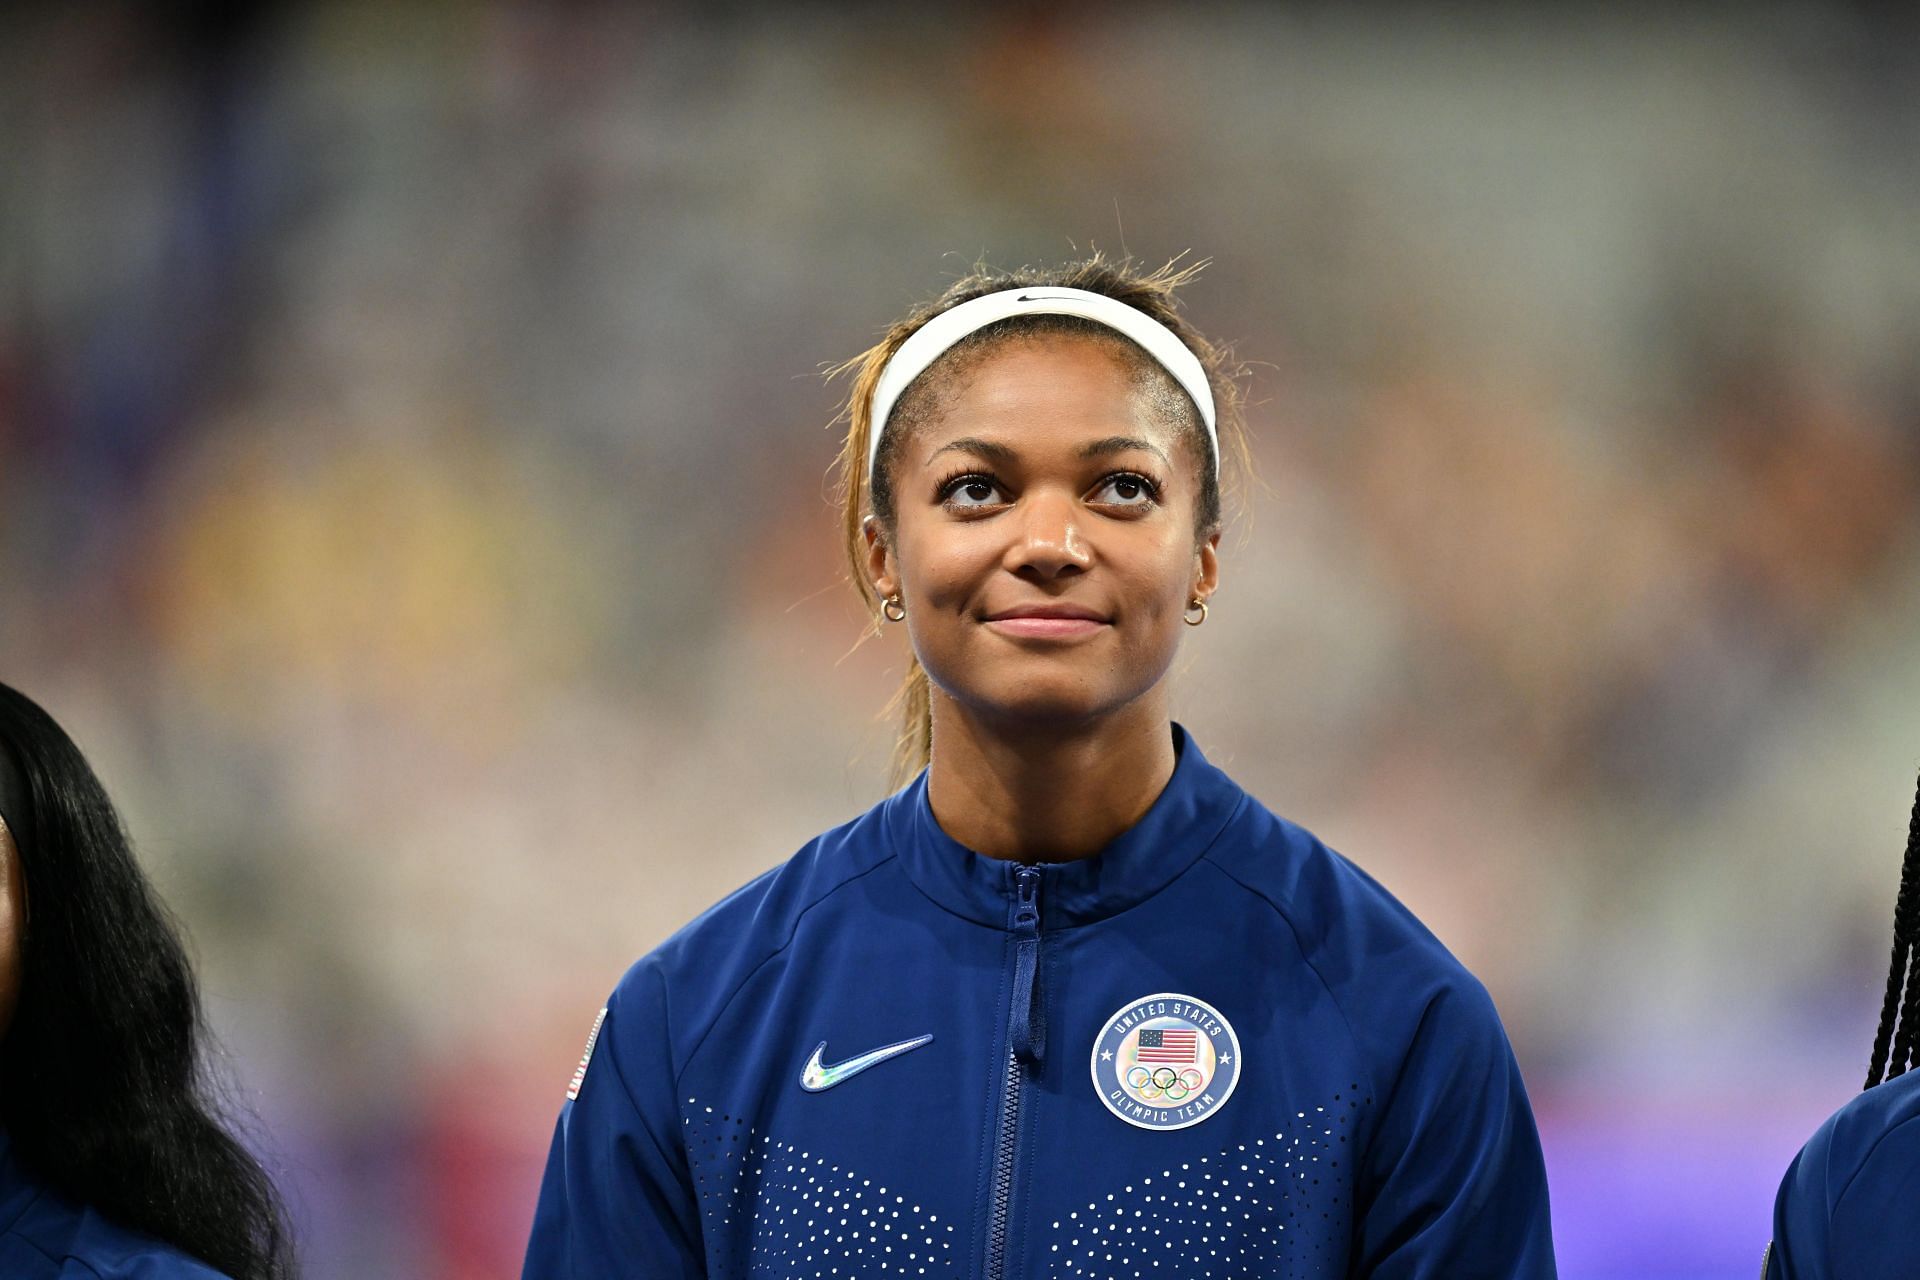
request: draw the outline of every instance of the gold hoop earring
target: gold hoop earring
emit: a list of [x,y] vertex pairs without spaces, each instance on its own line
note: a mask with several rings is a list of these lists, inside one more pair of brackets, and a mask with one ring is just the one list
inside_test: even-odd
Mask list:
[[882,601],[881,610],[883,615],[888,621],[895,622],[903,621],[907,615],[900,595],[896,594],[887,597]]
[[[1205,600],[1197,598],[1189,604],[1183,616],[1183,621],[1190,626],[1198,626],[1205,622],[1208,612],[1208,606]],[[1199,610],[1198,619],[1190,616],[1194,607]]]

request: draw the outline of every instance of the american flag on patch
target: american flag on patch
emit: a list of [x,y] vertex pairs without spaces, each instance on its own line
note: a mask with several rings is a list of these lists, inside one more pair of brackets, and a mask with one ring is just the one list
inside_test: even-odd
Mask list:
[[1196,1061],[1198,1031],[1192,1030],[1151,1029],[1139,1031],[1135,1060],[1140,1063],[1191,1064]]
[[579,1063],[571,1079],[566,1095],[568,1100],[577,1100],[597,1039],[608,1010],[603,1007],[594,1021]]

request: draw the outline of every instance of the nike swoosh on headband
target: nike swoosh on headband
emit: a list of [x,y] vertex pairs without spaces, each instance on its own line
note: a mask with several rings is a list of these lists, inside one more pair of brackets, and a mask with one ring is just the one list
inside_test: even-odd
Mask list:
[[1003,289],[977,297],[934,316],[906,339],[884,367],[871,398],[867,468],[871,477],[880,441],[894,405],[915,379],[950,348],[975,331],[1010,316],[1055,314],[1079,316],[1114,330],[1145,351],[1184,388],[1198,409],[1212,444],[1214,473],[1218,475],[1219,461],[1215,403],[1205,369],[1190,349],[1168,328],[1142,310],[1104,295],[1071,287],[1031,287]]
[[934,1038],[930,1033],[915,1038],[884,1046],[831,1065],[824,1065],[821,1058],[828,1042],[823,1041],[814,1049],[801,1074],[800,1081],[802,1088],[810,1092],[821,1092],[831,1088],[881,1062],[930,1043]]

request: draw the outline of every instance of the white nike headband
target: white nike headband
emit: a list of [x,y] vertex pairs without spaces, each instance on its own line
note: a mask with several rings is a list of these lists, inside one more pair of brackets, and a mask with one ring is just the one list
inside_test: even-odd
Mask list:
[[1018,315],[1071,315],[1086,318],[1114,330],[1139,346],[1179,382],[1199,409],[1212,447],[1214,474],[1218,475],[1219,455],[1214,398],[1202,363],[1171,330],[1141,310],[1109,297],[1081,289],[1062,287],[1008,288],[973,299],[936,316],[911,335],[890,359],[877,384],[871,400],[868,475],[871,482],[880,441],[894,405],[912,382],[945,352],[971,334],[1002,319]]

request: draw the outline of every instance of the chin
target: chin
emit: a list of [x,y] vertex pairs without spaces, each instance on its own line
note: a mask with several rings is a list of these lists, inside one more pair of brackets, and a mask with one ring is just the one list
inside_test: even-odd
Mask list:
[[1089,687],[1086,681],[1069,678],[1028,677],[985,685],[977,683],[961,688],[942,686],[950,697],[982,719],[1027,726],[1065,726],[1093,721],[1126,705],[1131,699],[1121,690]]

